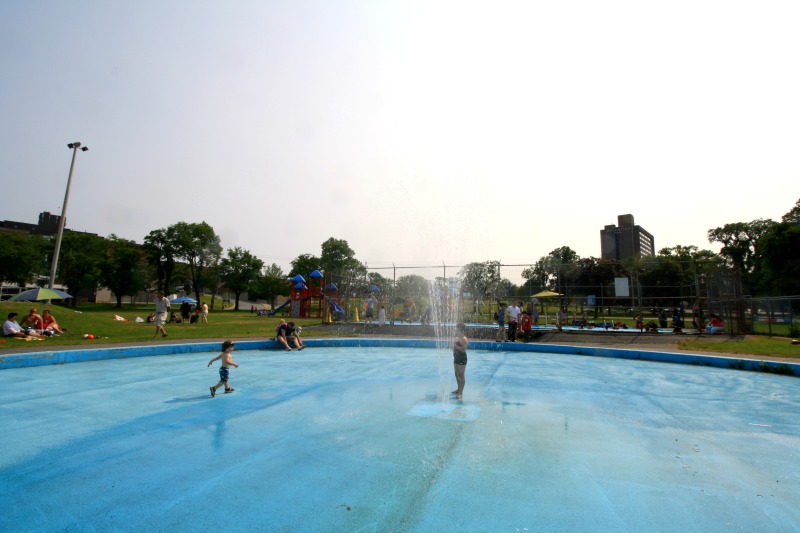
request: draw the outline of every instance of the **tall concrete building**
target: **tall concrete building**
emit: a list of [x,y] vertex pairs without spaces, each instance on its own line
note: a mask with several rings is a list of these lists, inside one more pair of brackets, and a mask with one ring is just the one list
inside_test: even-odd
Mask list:
[[620,260],[631,257],[639,257],[655,254],[654,238],[650,233],[634,223],[634,218],[632,214],[618,215],[618,226],[607,225],[600,231],[601,243],[601,258],[611,260]]

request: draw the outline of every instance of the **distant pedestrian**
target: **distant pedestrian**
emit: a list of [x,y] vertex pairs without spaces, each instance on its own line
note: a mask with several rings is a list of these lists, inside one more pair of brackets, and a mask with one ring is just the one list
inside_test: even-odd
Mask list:
[[212,399],[215,395],[216,391],[221,385],[225,387],[224,393],[232,393],[235,389],[229,386],[229,370],[230,366],[239,367],[237,363],[233,362],[231,355],[235,345],[232,341],[226,340],[222,345],[222,353],[207,363],[209,368],[215,360],[221,360],[221,365],[219,371],[220,379],[218,383],[210,388],[210,392]]
[[209,309],[207,303],[202,303],[202,308],[201,315],[203,324],[204,323],[208,323],[208,317]]
[[660,312],[658,317],[659,323],[659,327],[662,328],[667,328],[668,326],[668,319],[666,311],[667,310],[662,308]]
[[169,300],[165,296],[163,291],[157,291],[157,298],[155,302],[155,319],[154,317],[155,332],[154,339],[157,338],[160,332],[164,338],[168,336],[164,328],[164,324],[169,320],[170,304]]

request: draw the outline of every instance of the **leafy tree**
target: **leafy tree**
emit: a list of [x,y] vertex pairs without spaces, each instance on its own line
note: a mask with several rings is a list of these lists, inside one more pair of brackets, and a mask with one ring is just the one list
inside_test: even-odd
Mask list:
[[[64,232],[62,240],[59,263],[59,277],[70,293],[75,297],[80,290],[96,291],[102,278],[102,266],[105,259],[106,239],[92,234],[72,232]],[[74,307],[77,298],[67,300],[68,304]]]
[[177,252],[173,236],[169,230],[163,228],[151,231],[144,239],[144,243],[143,247],[148,261],[155,269],[157,280],[157,289],[166,292],[171,292],[172,280],[175,268],[175,259]]
[[274,263],[264,268],[262,273],[257,277],[250,294],[253,299],[265,299],[269,300],[273,308],[277,305],[275,300],[278,295],[286,295],[289,291],[289,278],[278,265]]
[[20,233],[0,233],[0,280],[16,283],[23,287],[41,272],[47,271],[47,264],[46,260],[48,250],[52,245],[45,239],[38,235],[31,235]]
[[482,263],[478,262],[473,262],[466,265],[460,270],[458,274],[463,292],[469,292],[472,296],[472,298],[481,300],[501,297],[501,289],[504,294],[508,287],[501,287],[500,266],[499,261],[486,261]]
[[544,257],[542,257],[531,267],[524,269],[520,275],[527,281],[532,294],[550,288],[548,268],[548,260]]
[[292,278],[298,274],[306,278],[312,271],[321,269],[321,262],[319,258],[310,254],[303,254],[295,258],[291,263],[292,267],[288,275],[288,278]]
[[336,239],[332,237],[323,243],[321,247],[320,266],[329,282],[334,282],[343,294],[362,293],[368,289],[367,267],[355,258],[355,253],[349,245],[346,240]]
[[752,281],[754,269],[758,263],[759,257],[758,240],[777,223],[768,219],[758,219],[750,222],[740,222],[728,224],[708,231],[709,242],[718,242],[722,244],[720,255],[727,260],[729,266],[741,275],[746,288],[751,288],[755,285]]
[[792,224],[796,224],[800,223],[800,200],[798,200],[793,208],[787,213],[782,217],[782,222]]
[[382,296],[387,297],[391,294],[393,285],[392,280],[389,279],[377,272],[368,272],[367,277],[368,290],[374,286],[379,288]]
[[203,277],[204,284],[200,291],[203,293],[207,293],[212,295],[210,309],[214,311],[216,299],[214,295],[218,294],[218,290],[222,282],[221,277],[221,268],[220,264],[218,264],[207,269],[206,270]]
[[218,263],[222,250],[220,239],[215,233],[211,226],[204,222],[198,223],[191,223],[179,222],[169,228],[167,234],[171,238],[177,257],[185,260],[188,265],[193,288],[195,293],[195,298],[199,301],[206,274]]
[[777,225],[759,239],[760,256],[759,261],[759,272],[758,287],[762,293],[783,296],[796,295],[800,294],[800,221],[791,223],[785,221]]
[[395,291],[397,295],[404,298],[407,297],[412,297],[428,296],[430,288],[430,281],[419,275],[413,274],[399,277],[396,282]]
[[263,261],[252,255],[250,252],[239,247],[227,250],[227,256],[220,261],[220,278],[225,284],[235,295],[235,310],[239,310],[239,302],[242,292],[248,291],[255,282],[260,271],[263,267]]
[[133,295],[146,287],[145,280],[145,267],[146,261],[143,250],[133,241],[124,239],[112,234],[106,240],[105,254],[100,266],[102,275],[101,282],[109,288],[115,295],[117,308],[122,308],[122,296]]

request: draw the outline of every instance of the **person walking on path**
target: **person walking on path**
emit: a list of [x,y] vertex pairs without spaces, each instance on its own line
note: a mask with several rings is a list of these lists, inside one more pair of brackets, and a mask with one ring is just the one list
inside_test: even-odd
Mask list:
[[157,291],[157,298],[155,302],[155,319],[154,317],[155,332],[154,339],[158,337],[160,332],[164,338],[168,336],[164,328],[164,325],[169,318],[170,304],[169,300],[165,296],[163,291]]
[[461,399],[463,395],[463,391],[465,384],[465,371],[467,363],[467,354],[468,340],[465,334],[466,328],[464,324],[457,324],[456,329],[458,334],[453,345],[454,369],[457,385],[457,389],[452,392],[454,399]]
[[231,340],[226,340],[222,345],[222,353],[208,362],[208,367],[210,367],[214,361],[221,360],[221,365],[219,371],[220,381],[215,385],[209,388],[212,399],[214,397],[218,388],[224,386],[224,393],[232,393],[235,389],[229,386],[229,370],[230,366],[239,367],[239,365],[232,360],[231,352],[233,351],[235,345]]

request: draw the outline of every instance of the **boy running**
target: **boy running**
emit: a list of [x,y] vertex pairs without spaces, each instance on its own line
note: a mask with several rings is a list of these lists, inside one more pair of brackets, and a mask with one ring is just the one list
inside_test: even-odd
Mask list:
[[219,370],[220,380],[215,386],[209,387],[212,399],[215,395],[216,391],[219,387],[224,385],[225,389],[224,393],[232,393],[235,389],[229,386],[229,367],[232,366],[239,367],[239,365],[232,360],[231,353],[234,348],[234,343],[227,339],[222,345],[222,353],[215,357],[208,364],[209,368],[215,360],[221,360],[221,366]]

